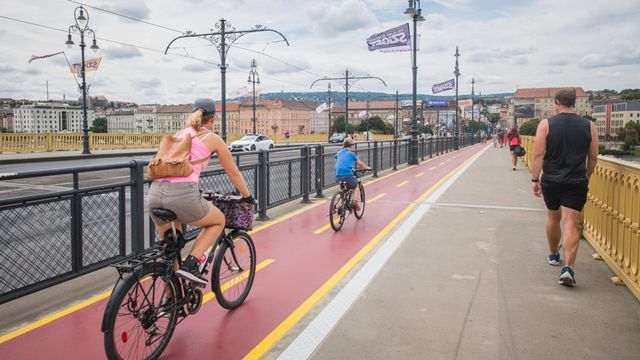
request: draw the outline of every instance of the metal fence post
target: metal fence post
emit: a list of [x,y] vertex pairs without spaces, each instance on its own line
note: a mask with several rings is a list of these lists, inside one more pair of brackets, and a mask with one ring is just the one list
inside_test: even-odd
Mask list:
[[309,146],[305,146],[301,148],[301,184],[302,188],[301,190],[303,197],[302,203],[310,203],[309,197],[310,181],[311,181],[310,176]]
[[433,138],[430,138],[429,141],[429,158],[432,158],[433,156]]
[[79,188],[78,173],[74,171],[73,176],[73,188],[75,193],[72,198],[71,208],[72,224],[72,245],[71,249],[72,255],[72,271],[77,272],[82,268],[82,199],[77,193]]
[[398,163],[397,155],[397,151],[398,141],[399,140],[395,139],[393,141],[393,170],[397,170],[397,161]]
[[378,177],[378,172],[379,164],[378,158],[379,160],[378,151],[378,141],[376,140],[374,140],[373,144],[374,144],[373,163],[373,177]]
[[421,139],[420,140],[421,158],[422,161],[424,161],[425,153],[425,139],[423,138]]
[[258,154],[258,195],[257,193],[258,201],[258,220],[265,221],[263,220],[268,220],[267,212],[268,202],[268,165],[267,154],[264,150],[260,150]]
[[321,145],[317,145],[316,148],[315,170],[316,192],[316,198],[324,198],[323,192],[324,184],[324,147]]
[[145,248],[144,229],[144,177],[143,175],[144,163],[134,160],[130,160],[133,166],[130,171],[130,178],[133,183],[131,190],[131,204],[130,208],[131,214],[131,246],[132,252],[136,254],[143,252]]

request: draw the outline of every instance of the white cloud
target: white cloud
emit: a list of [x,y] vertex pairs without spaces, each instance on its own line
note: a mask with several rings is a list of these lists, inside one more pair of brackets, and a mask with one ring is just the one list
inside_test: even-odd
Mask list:
[[137,57],[142,57],[143,55],[141,51],[137,48],[128,46],[114,46],[103,49],[103,53],[104,53],[106,57],[109,57],[113,59],[129,59]]
[[433,2],[434,2],[451,9],[461,9],[468,8],[471,4],[472,0],[433,0]]
[[316,5],[312,5],[307,8],[307,14],[310,18],[312,22],[312,28],[315,33],[324,36],[332,36],[342,34],[347,32],[370,27],[378,23],[375,14],[369,9],[365,3],[359,0],[347,0],[340,3],[336,7],[322,3]]
[[595,53],[590,54],[583,57],[579,60],[579,64],[582,68],[589,69],[603,67],[609,67],[621,65],[640,65],[640,50],[630,53],[607,54]]

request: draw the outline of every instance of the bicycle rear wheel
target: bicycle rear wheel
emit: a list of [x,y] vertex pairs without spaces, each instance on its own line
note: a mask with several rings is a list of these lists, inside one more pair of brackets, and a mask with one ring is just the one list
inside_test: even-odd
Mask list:
[[354,209],[354,214],[357,219],[361,219],[364,213],[366,203],[365,200],[365,192],[364,187],[360,182],[358,185],[360,194],[360,198],[356,200],[360,201],[360,210],[358,211]]
[[176,301],[179,297],[179,283],[173,275],[169,281],[163,279],[166,267],[161,263],[153,266],[145,266],[125,277],[118,285],[112,294],[107,305],[103,322],[104,340],[105,351],[108,359],[155,359],[159,357],[168,344],[176,326],[178,311]]
[[214,261],[212,276],[212,287],[217,301],[223,308],[231,310],[236,308],[242,304],[248,295],[252,286],[254,280],[256,269],[256,253],[254,244],[249,234],[243,231],[238,231],[231,234],[233,244],[231,247],[227,241],[223,241]]
[[346,211],[345,203],[344,194],[341,190],[333,195],[330,204],[330,209],[329,214],[330,224],[332,228],[336,232],[340,230],[344,223],[347,209]]

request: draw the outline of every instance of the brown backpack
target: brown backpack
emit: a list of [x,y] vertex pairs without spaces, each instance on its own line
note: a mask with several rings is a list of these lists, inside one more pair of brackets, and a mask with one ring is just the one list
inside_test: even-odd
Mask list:
[[164,135],[160,143],[158,151],[149,162],[147,169],[147,177],[151,180],[164,177],[182,177],[190,175],[193,171],[193,166],[201,163],[210,158],[208,157],[194,161],[190,160],[190,151],[192,142],[192,138],[191,134],[187,134],[181,138],[169,135]]

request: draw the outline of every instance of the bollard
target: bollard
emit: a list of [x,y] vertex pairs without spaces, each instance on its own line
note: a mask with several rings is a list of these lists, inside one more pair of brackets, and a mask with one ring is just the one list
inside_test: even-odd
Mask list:
[[324,198],[323,192],[324,184],[324,147],[321,145],[317,145],[316,148],[315,174],[316,188],[316,198]]
[[260,150],[258,157],[258,192],[257,196],[258,202],[258,220],[265,221],[263,220],[268,220],[267,212],[268,198],[268,164],[267,155],[264,150]]
[[130,179],[133,184],[131,188],[131,202],[130,206],[131,214],[131,249],[134,254],[138,254],[144,251],[145,247],[144,236],[144,177],[143,175],[144,163],[134,160],[130,160],[133,165],[130,171]]
[[308,145],[301,148],[301,185],[302,189],[301,190],[303,198],[301,203],[310,203],[309,197],[310,181],[310,168],[309,153],[309,149]]
[[378,166],[379,168],[378,159],[378,144],[377,140],[374,140],[374,144],[373,163],[373,177],[376,178],[378,177]]

